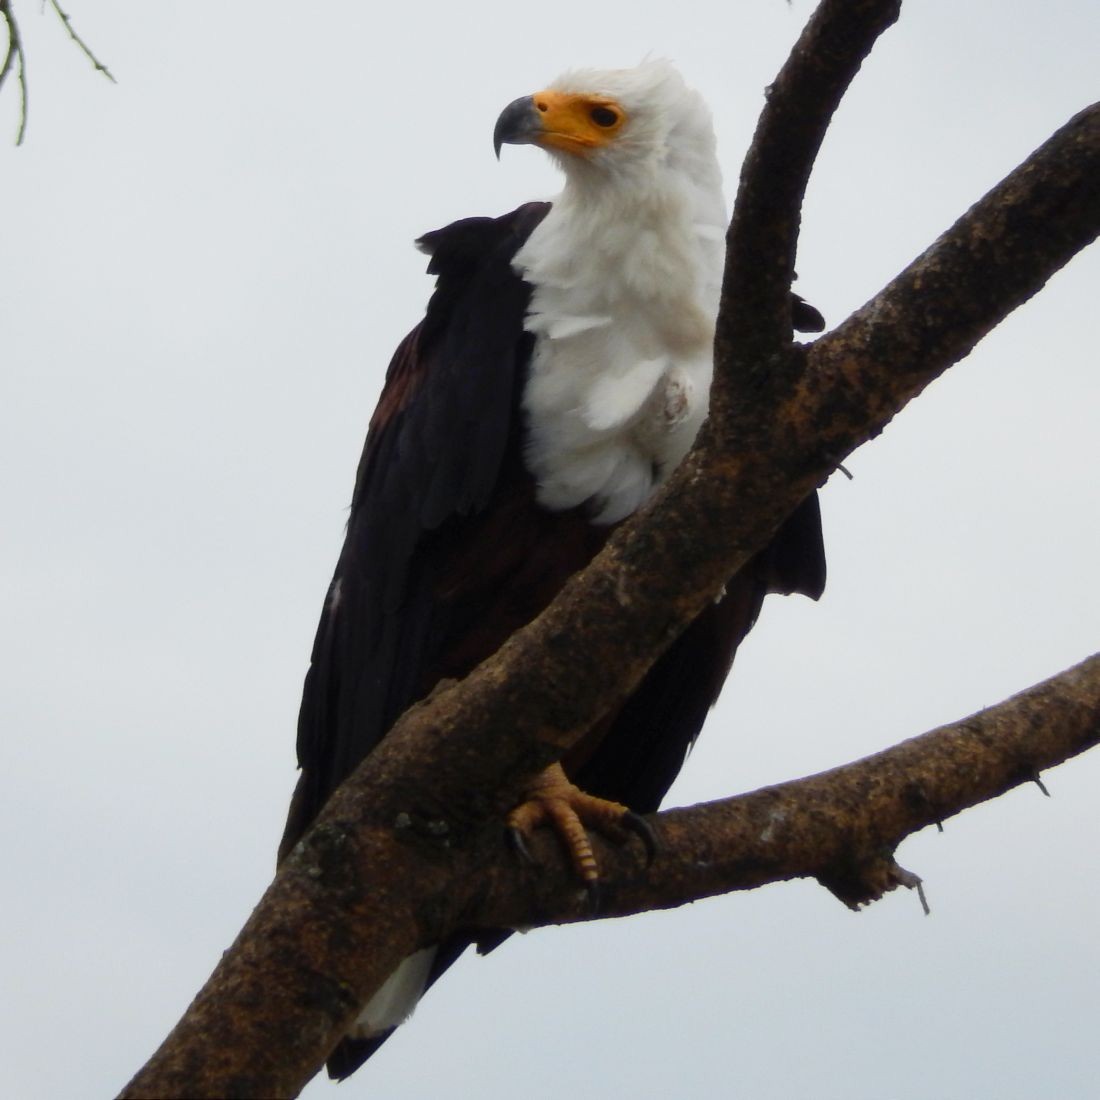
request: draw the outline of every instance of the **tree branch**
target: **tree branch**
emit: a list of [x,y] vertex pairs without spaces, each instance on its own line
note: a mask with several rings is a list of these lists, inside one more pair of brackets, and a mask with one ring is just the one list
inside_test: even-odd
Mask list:
[[8,43],[3,63],[0,67],[0,90],[14,64],[18,60],[18,79],[20,91],[20,121],[15,145],[22,145],[25,136],[27,120],[27,88],[24,53],[19,29],[10,6],[10,0],[0,0],[0,13],[6,21],[8,32]]
[[[8,43],[3,62],[0,66],[0,91],[16,60],[18,63],[18,79],[20,91],[20,121],[15,145],[22,145],[26,133],[28,94],[26,75],[26,61],[18,26],[11,8],[11,0],[0,0],[0,13],[6,21],[8,32]],[[60,7],[59,0],[49,0],[50,5],[58,15],[70,37],[91,62],[96,70],[103,73],[113,84],[118,82],[106,66],[98,58],[73,27],[70,16]]]
[[96,70],[100,72],[113,83],[117,83],[116,79],[105,64],[101,62],[82,38],[75,30],[72,24],[70,16],[60,7],[59,0],[50,0],[50,4],[63,23],[69,35],[74,42],[91,62]]
[[[722,389],[702,442],[651,505],[619,531],[589,569],[569,583],[554,605],[459,685],[446,685],[410,711],[331,800],[315,827],[292,853],[239,937],[162,1048],[126,1089],[124,1096],[291,1095],[311,1077],[364,1001],[403,956],[448,934],[470,911],[459,887],[479,872],[487,853],[499,851],[499,819],[522,779],[555,758],[600,715],[632,689],[658,654],[847,452],[875,434],[917,391],[968,351],[983,327],[991,328],[1097,234],[1095,179],[1100,168],[1100,136],[1095,112],[1075,118],[886,290],[808,354],[797,347],[781,354],[785,383],[755,409],[753,425]],[[955,331],[956,314],[922,306],[922,271],[933,272],[947,255],[959,261],[980,300],[963,332]],[[836,37],[833,73],[854,72],[866,51],[867,39]],[[823,41],[855,5],[826,1],[815,18]],[[1059,246],[1047,249],[1035,226],[1048,217]],[[755,245],[729,261],[746,266]],[[893,348],[911,349],[899,365],[890,356]],[[844,876],[835,873],[830,885],[843,893]],[[858,5],[881,13],[894,5]],[[790,93],[777,86],[771,101]]]
[[[661,839],[661,854],[643,874],[639,848],[600,844],[599,857],[605,876],[598,918],[676,907],[701,898],[800,877],[814,877],[853,909],[906,882],[892,855],[905,837],[1038,777],[1040,773],[1100,743],[1100,653],[994,707],[912,739],[863,760],[816,775],[733,798],[662,813],[650,819]],[[583,892],[555,852],[555,837],[538,838],[537,872],[500,854],[473,890],[469,924],[480,928],[529,927],[593,919]]]
[[794,430],[805,436],[816,435],[826,454],[846,454],[851,448],[851,429],[861,423],[859,443],[881,430],[898,410],[950,365],[959,361],[1011,312],[1038,292],[1051,276],[1100,235],[1100,188],[1096,184],[1100,158],[1100,106],[1100,102],[1082,110],[964,215],[884,289],[810,349],[808,370],[800,381],[800,394],[789,413],[803,422]]
[[791,344],[791,291],[803,197],[810,173],[835,110],[877,39],[900,16],[901,0],[825,0],[814,13],[771,87],[742,170],[732,219],[727,235],[727,257],[716,342],[716,366],[723,365],[732,404],[742,403],[760,387],[769,390],[778,383],[775,361]]

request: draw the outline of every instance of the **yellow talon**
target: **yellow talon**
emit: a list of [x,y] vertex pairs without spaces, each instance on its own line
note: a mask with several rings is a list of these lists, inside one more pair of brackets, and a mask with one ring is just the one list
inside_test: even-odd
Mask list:
[[645,845],[650,861],[656,852],[656,839],[649,825],[622,804],[593,796],[580,789],[567,778],[560,764],[553,764],[537,775],[526,790],[526,799],[508,814],[507,825],[514,844],[523,858],[531,858],[524,839],[537,827],[547,823],[552,826],[565,846],[578,877],[591,891],[599,880],[599,868],[587,829],[594,828],[619,837],[624,827],[638,834]]

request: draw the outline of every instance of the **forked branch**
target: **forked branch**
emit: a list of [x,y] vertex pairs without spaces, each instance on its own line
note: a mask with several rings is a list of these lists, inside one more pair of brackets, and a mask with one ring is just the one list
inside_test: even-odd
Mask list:
[[[0,67],[0,92],[13,67],[18,64],[18,80],[20,92],[20,113],[16,144],[21,145],[26,134],[28,94],[26,71],[26,58],[18,25],[15,19],[10,0],[0,0],[0,13],[6,22],[8,38],[4,59]],[[71,39],[92,63],[94,67],[113,83],[117,83],[114,76],[92,51],[73,26],[70,16],[60,7],[59,0],[49,0],[50,5],[59,17]]]
[[[732,383],[731,348],[719,340],[715,408],[700,444],[652,503],[619,530],[590,568],[570,582],[550,608],[461,683],[438,691],[407,713],[340,791],[283,866],[238,939],[169,1038],[123,1093],[127,1096],[293,1096],[316,1071],[362,1004],[403,957],[479,914],[465,884],[499,874],[480,917],[510,924],[571,917],[558,909],[567,886],[548,896],[499,865],[500,822],[520,783],[559,755],[636,684],[654,659],[844,455],[878,432],[922,387],[966,354],[974,343],[1095,237],[1100,226],[1100,109],[1092,109],[1063,128],[874,300],[807,352],[786,343],[772,360],[780,379],[752,401],[752,381]],[[689,838],[677,813],[661,817],[670,855],[654,869],[654,904],[680,904],[691,890],[729,889],[729,866],[741,863],[742,887],[765,879],[736,845],[743,842],[774,869],[775,843],[792,853],[802,834],[785,823],[800,819],[787,787],[749,795],[735,811],[723,804],[681,813],[703,818],[702,836]],[[846,808],[863,840],[845,849],[841,825],[818,853],[788,864],[789,874],[814,874],[853,904],[901,879],[890,854],[903,832],[989,795],[982,783],[952,795],[920,777],[883,798],[864,797],[889,787],[870,762]],[[829,81],[842,92],[897,3],[825,0],[795,51],[828,50]],[[779,116],[821,112],[810,81],[792,80],[774,87],[768,108]],[[730,265],[748,270],[768,248],[769,229],[731,231]],[[943,737],[954,746],[966,741],[980,772],[1000,757],[993,742],[960,729]],[[791,163],[811,162],[824,118],[795,131]],[[750,163],[766,164],[757,135],[735,213],[768,180]],[[682,853],[726,868],[712,880],[686,883]],[[802,168],[795,169],[784,207],[762,216],[797,220]],[[626,912],[643,904],[628,881],[609,901],[609,912]],[[940,312],[940,298],[925,302],[926,287],[943,294],[947,279],[967,304]],[[996,786],[1049,763],[1022,759],[992,783]],[[787,257],[768,277],[768,301],[789,281]],[[774,322],[766,317],[757,349],[774,346]],[[821,776],[798,797],[820,799]],[[749,379],[765,375],[749,362]]]

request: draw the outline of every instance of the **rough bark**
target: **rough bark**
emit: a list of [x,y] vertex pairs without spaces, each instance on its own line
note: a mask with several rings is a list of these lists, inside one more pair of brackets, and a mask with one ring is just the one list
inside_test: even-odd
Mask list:
[[[852,908],[879,898],[886,891],[915,881],[894,863],[894,849],[909,835],[1037,778],[1040,773],[1100,743],[1100,655],[1096,655],[994,707],[840,768],[732,798],[662,813],[651,819],[661,843],[660,854],[647,870],[639,846],[600,845],[599,857],[604,876],[598,917],[619,916],[682,905],[699,898],[801,877],[814,877]],[[586,897],[554,851],[554,837],[539,838],[537,873],[500,855],[484,873],[466,920],[474,927],[526,927],[593,919]]]
[[[778,337],[776,300],[788,288],[802,189],[827,118],[876,37],[895,16],[898,4],[825,0],[771,93],[747,166],[730,235],[730,283],[716,351],[719,369],[712,417],[698,447],[654,502],[617,534],[591,568],[572,581],[551,608],[462,683],[446,685],[408,713],[331,801],[315,827],[288,858],[236,942],[165,1043],[127,1087],[123,1096],[282,1096],[295,1094],[317,1070],[359,1007],[401,958],[480,912],[520,912],[523,897],[549,911],[553,903],[499,877],[500,817],[521,781],[561,754],[600,714],[631,690],[657,655],[844,455],[875,434],[928,382],[965,355],[980,337],[1029,296],[1100,230],[1100,108],[1078,115],[866,306],[808,351]],[[775,247],[772,235],[738,219],[742,206],[767,189],[768,173],[788,174],[779,203],[758,217],[785,220],[784,247],[759,293],[767,318],[751,354],[734,357],[727,333],[739,334],[751,310],[737,312],[736,289]],[[814,874],[851,901],[866,891],[867,848],[835,846],[825,863],[804,862],[791,874]],[[928,812],[946,815],[954,806],[944,778],[918,782]],[[680,817],[670,815],[664,827],[671,852],[685,850]],[[701,845],[727,810],[701,809]],[[775,790],[761,793],[748,818],[775,808]],[[751,832],[752,825],[717,829],[729,840]],[[893,836],[892,817],[865,835]],[[466,887],[473,881],[487,891],[479,904]],[[778,138],[773,115],[797,136]],[[533,912],[508,923],[538,923]],[[863,867],[851,884],[842,870]],[[787,142],[776,160],[769,143]],[[715,861],[738,862],[736,849]]]

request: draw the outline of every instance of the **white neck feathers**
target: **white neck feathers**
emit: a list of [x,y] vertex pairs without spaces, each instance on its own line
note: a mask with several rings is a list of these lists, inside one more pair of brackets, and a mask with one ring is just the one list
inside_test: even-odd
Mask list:
[[537,337],[523,403],[528,429],[526,461],[537,482],[539,502],[555,511],[586,504],[596,522],[613,523],[635,511],[687,453],[705,416],[712,368],[712,344],[724,255],[725,210],[709,115],[700,98],[679,83],[682,96],[669,113],[672,127],[643,156],[633,147],[622,160],[567,164],[566,188],[515,258],[516,270],[534,287],[526,327]]

